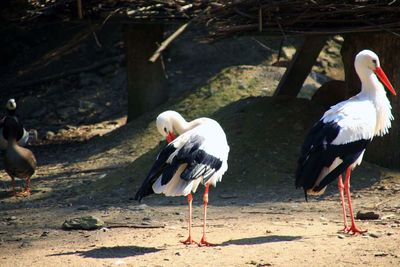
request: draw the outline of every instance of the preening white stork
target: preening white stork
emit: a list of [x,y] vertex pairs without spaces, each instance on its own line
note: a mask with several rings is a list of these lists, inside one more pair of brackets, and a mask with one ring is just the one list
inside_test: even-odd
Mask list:
[[[207,241],[205,232],[209,185],[213,185],[215,188],[217,182],[221,181],[223,175],[228,168],[227,164],[229,149],[224,131],[216,121],[208,118],[201,118],[188,122],[178,113],[174,111],[165,111],[158,116],[156,122],[157,128],[161,135],[165,136],[169,144],[161,150],[147,177],[136,194],[135,199],[139,201],[146,196],[155,193],[159,194],[162,193],[168,196],[187,196],[189,208],[189,236],[186,241],[180,241],[185,244],[191,244],[196,243],[192,238],[191,230],[192,220],[192,196],[191,192],[195,193],[201,182],[205,187],[203,198],[204,206],[203,235],[199,245],[209,246],[213,245]],[[174,129],[180,135],[175,139]]]
[[[352,170],[361,163],[367,144],[376,136],[382,136],[388,133],[393,117],[391,111],[391,106],[383,86],[378,79],[379,78],[392,94],[396,96],[396,92],[381,68],[378,56],[370,50],[363,50],[356,55],[355,62],[355,69],[362,83],[361,92],[347,100],[332,106],[312,128],[308,134],[302,147],[295,176],[296,180],[296,187],[302,187],[307,195],[318,195],[323,193],[329,183],[338,178],[338,185],[341,201],[345,232],[350,232],[354,234],[363,232],[356,226],[354,218],[350,195],[350,175]],[[346,211],[343,193],[344,189],[346,193],[351,221],[351,227],[347,226]],[[345,171],[345,180],[343,185],[342,175]]]

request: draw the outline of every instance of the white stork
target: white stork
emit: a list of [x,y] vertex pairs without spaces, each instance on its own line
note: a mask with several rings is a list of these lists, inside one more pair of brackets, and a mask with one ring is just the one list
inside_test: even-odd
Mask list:
[[[338,178],[338,186],[341,200],[344,225],[344,231],[355,234],[365,232],[356,227],[350,196],[350,175],[352,170],[361,163],[367,144],[376,136],[382,136],[388,133],[393,117],[391,111],[391,106],[383,86],[378,79],[379,78],[392,94],[396,96],[396,92],[381,68],[378,56],[370,50],[363,50],[356,55],[355,62],[355,69],[362,83],[361,92],[347,100],[332,106],[312,128],[308,134],[302,147],[295,176],[296,180],[296,187],[302,187],[307,195],[318,195],[323,193],[329,183]],[[343,192],[345,190],[349,207],[351,222],[351,227],[348,227],[346,219],[346,211]],[[343,185],[342,175],[345,171],[345,180]]]
[[[201,182],[205,187],[203,198],[204,206],[203,235],[199,245],[209,246],[213,244],[207,242],[205,232],[209,185],[215,186],[222,178],[228,167],[227,163],[229,148],[224,131],[216,121],[208,118],[201,118],[188,122],[178,113],[174,111],[165,111],[158,116],[156,121],[157,129],[166,139],[169,144],[161,150],[147,177],[136,194],[135,199],[140,201],[144,197],[153,193],[162,193],[168,196],[187,196],[189,208],[189,236],[186,241],[180,241],[185,244],[191,244],[196,243],[192,238],[191,232],[192,218],[192,196],[191,192],[195,193]],[[175,139],[174,129],[180,135]]]

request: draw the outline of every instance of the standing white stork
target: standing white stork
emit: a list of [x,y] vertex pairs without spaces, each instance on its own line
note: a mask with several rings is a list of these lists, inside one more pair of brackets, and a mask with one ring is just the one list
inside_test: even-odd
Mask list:
[[[341,201],[345,232],[350,232],[354,234],[365,232],[356,227],[350,196],[350,175],[352,170],[361,163],[367,144],[376,136],[382,136],[388,133],[393,117],[391,111],[391,106],[383,86],[377,78],[378,77],[394,96],[396,92],[381,68],[378,56],[370,50],[363,50],[356,55],[355,62],[355,69],[362,83],[361,92],[347,100],[332,106],[312,128],[308,134],[302,147],[295,176],[296,180],[296,187],[303,187],[307,200],[307,195],[318,195],[323,193],[329,183],[338,178],[338,185]],[[347,227],[346,212],[343,191],[345,190],[349,207],[351,222],[351,227]],[[345,180],[343,185],[342,175],[345,171]]]
[[[147,177],[136,194],[135,199],[139,201],[146,196],[155,193],[159,194],[162,193],[168,196],[187,196],[189,208],[189,235],[186,241],[180,241],[185,244],[191,244],[196,243],[192,238],[191,230],[192,222],[192,196],[191,192],[195,193],[201,182],[205,187],[203,198],[204,206],[203,231],[203,235],[199,245],[209,246],[213,245],[207,241],[205,232],[209,185],[215,186],[222,178],[228,167],[227,163],[229,148],[224,131],[216,121],[208,118],[201,118],[188,122],[178,113],[174,111],[165,111],[158,116],[156,121],[157,129],[166,139],[169,144],[161,150]],[[180,135],[175,139],[174,130]]]

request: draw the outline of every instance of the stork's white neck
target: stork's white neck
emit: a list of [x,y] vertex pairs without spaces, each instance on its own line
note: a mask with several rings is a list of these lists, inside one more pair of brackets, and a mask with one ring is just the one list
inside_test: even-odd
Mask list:
[[376,109],[376,124],[375,131],[374,135],[382,136],[382,135],[386,134],[391,126],[391,120],[393,120],[393,116],[391,112],[391,105],[387,97],[384,87],[378,79],[374,72],[370,68],[365,68],[361,69],[356,67],[356,70],[359,76],[362,83],[362,87],[361,91],[358,96],[361,98],[366,99],[372,101]]
[[172,111],[170,115],[170,119],[174,128],[178,133],[178,134],[182,134],[189,130],[190,130],[202,123],[204,119],[202,118],[201,118],[188,122],[178,113]]

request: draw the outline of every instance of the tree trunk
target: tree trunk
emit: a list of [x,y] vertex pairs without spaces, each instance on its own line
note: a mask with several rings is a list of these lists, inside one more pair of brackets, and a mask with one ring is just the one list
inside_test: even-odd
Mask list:
[[[347,95],[350,96],[357,94],[361,88],[361,83],[354,69],[354,62],[355,56],[360,50],[367,49],[374,51],[379,56],[381,65],[395,89],[400,89],[400,64],[399,66],[400,58],[400,39],[392,34],[388,33],[362,33],[356,34],[346,35],[341,52],[345,70],[345,77],[347,88]],[[400,98],[392,96],[389,92],[387,94],[392,106],[392,112],[395,119],[392,123],[392,127],[384,137],[375,137],[367,149],[366,158],[369,162],[375,163],[385,167],[396,168],[400,168],[400,140],[399,136],[400,102]]]
[[168,96],[166,85],[166,80],[161,60],[159,59],[154,63],[149,62],[149,59],[157,49],[159,44],[163,41],[163,24],[148,24],[133,24],[125,25],[124,34],[127,67],[128,83],[128,122],[134,118],[144,113],[153,109],[167,100]]

